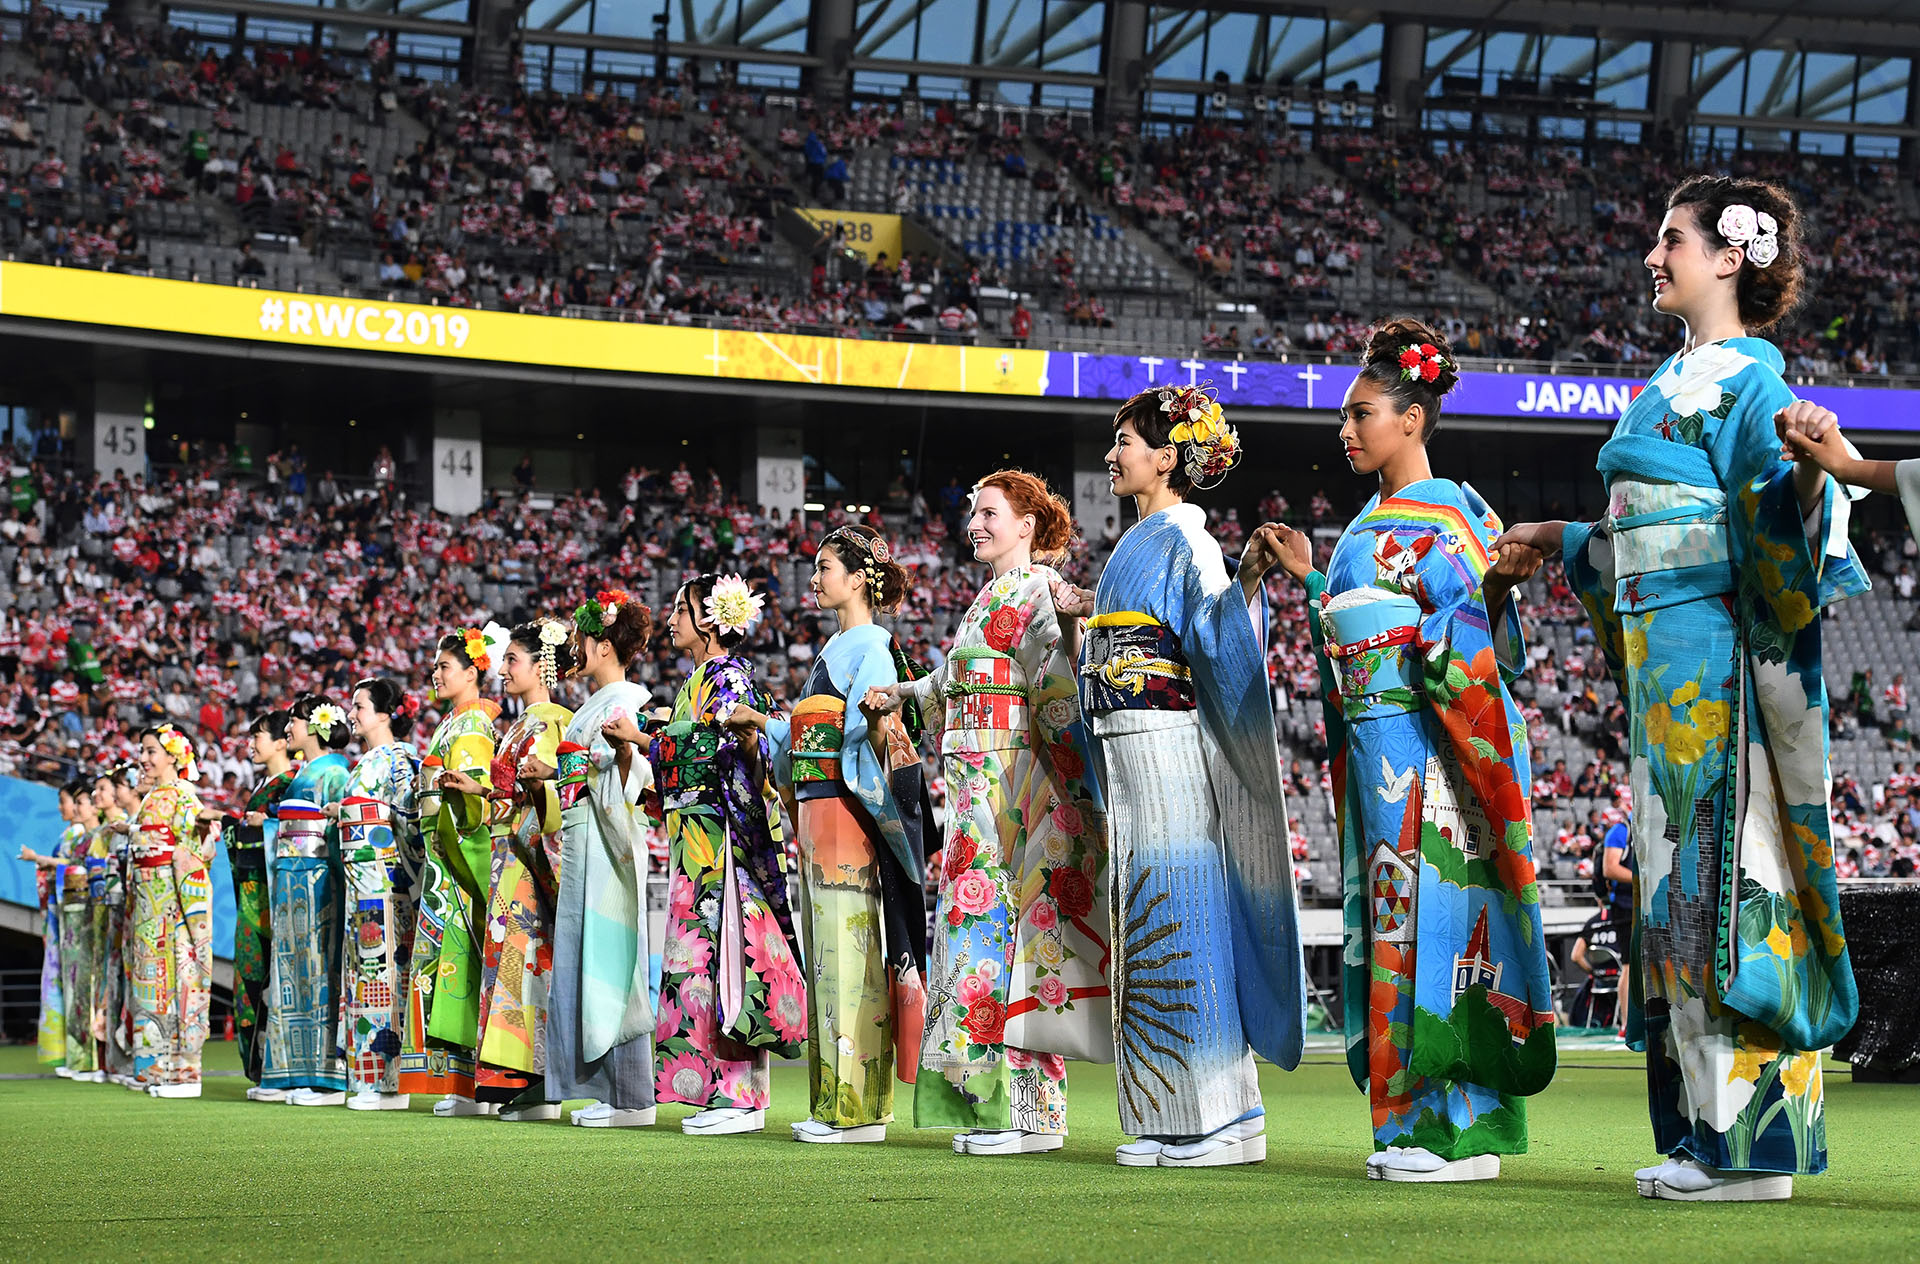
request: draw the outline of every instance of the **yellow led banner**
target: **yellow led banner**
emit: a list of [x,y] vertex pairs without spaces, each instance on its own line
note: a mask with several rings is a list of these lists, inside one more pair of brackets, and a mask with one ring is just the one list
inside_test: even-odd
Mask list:
[[592,370],[911,390],[1038,396],[1044,391],[1046,352],[877,341],[526,315],[414,304],[355,300],[14,263],[0,263],[0,315],[279,344]]
[[891,264],[897,264],[903,254],[901,218],[897,215],[854,212],[822,208],[800,207],[797,212],[816,225],[827,228],[835,224],[845,225],[847,244],[867,257],[870,263],[884,252]]

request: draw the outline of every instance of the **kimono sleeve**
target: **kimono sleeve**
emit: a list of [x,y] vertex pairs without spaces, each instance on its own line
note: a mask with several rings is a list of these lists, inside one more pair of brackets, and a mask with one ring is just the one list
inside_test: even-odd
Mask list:
[[446,770],[462,772],[479,783],[480,793],[472,794],[449,788],[444,793],[443,800],[451,810],[456,827],[463,832],[478,828],[486,823],[488,796],[491,788],[491,766],[495,750],[494,735],[490,731],[483,733],[467,733],[453,739],[444,758]]
[[[1599,648],[1616,683],[1624,689],[1627,646],[1624,624],[1617,607],[1616,573],[1611,535],[1601,523],[1567,523],[1563,540],[1563,559],[1568,584],[1590,619]],[[1645,654],[1644,633],[1638,640],[1639,652]]]
[[[549,774],[528,790],[522,787],[520,792],[526,797],[528,806],[539,814],[539,832],[544,835],[555,833],[561,826],[561,809],[553,775]],[[559,717],[549,719],[540,730],[528,755],[551,769],[557,768],[559,746],[564,737],[566,725],[570,718],[564,711]]]

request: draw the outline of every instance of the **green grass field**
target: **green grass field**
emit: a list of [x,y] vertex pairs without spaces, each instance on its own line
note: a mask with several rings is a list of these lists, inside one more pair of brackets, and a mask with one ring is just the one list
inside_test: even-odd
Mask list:
[[[11,1173],[0,1221],[0,1257],[25,1260],[136,1259],[502,1259],[534,1264],[631,1256],[669,1260],[1091,1261],[1158,1260],[1633,1261],[1920,1260],[1920,1087],[1854,1085],[1843,1072],[1828,1078],[1831,1175],[1802,1180],[1790,1205],[1653,1204],[1634,1195],[1630,1171],[1652,1160],[1638,1059],[1623,1053],[1567,1049],[1555,1085],[1532,1102],[1532,1154],[1509,1160],[1499,1182],[1447,1187],[1366,1182],[1364,1101],[1329,1055],[1288,1074],[1263,1067],[1271,1157],[1261,1166],[1209,1170],[1119,1169],[1111,1159],[1119,1134],[1111,1068],[1076,1067],[1070,1077],[1072,1135],[1063,1153],[1012,1158],[959,1158],[946,1135],[897,1125],[885,1146],[801,1146],[788,1139],[787,1123],[803,1115],[804,1071],[776,1068],[770,1129],[759,1136],[693,1139],[678,1133],[682,1108],[663,1108],[655,1130],[605,1130],[432,1118],[423,1102],[411,1112],[371,1115],[245,1103],[240,1077],[211,1078],[201,1101],[154,1101],[116,1087],[37,1079],[0,1082],[0,1137]],[[31,1049],[0,1049],[0,1074],[33,1071]],[[232,1044],[209,1045],[209,1069],[235,1066]]]

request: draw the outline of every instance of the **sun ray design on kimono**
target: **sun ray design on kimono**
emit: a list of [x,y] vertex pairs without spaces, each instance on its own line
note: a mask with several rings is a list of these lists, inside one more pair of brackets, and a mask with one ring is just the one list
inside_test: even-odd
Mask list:
[[1157,1113],[1162,1106],[1152,1087],[1138,1073],[1143,1066],[1169,1092],[1175,1091],[1172,1081],[1158,1068],[1152,1055],[1160,1055],[1187,1071],[1188,1065],[1181,1049],[1159,1043],[1152,1033],[1156,1031],[1183,1045],[1193,1045],[1193,1036],[1145,1011],[1149,1009],[1165,1014],[1198,1014],[1198,1007],[1188,1000],[1173,999],[1198,987],[1197,979],[1153,974],[1192,957],[1191,951],[1181,950],[1150,957],[1144,954],[1153,946],[1180,933],[1183,923],[1175,919],[1147,929],[1158,906],[1170,897],[1162,890],[1142,905],[1140,898],[1153,872],[1149,866],[1136,875],[1127,895],[1126,949],[1119,974],[1115,1013],[1119,1039],[1128,1053],[1125,1076],[1119,1082],[1131,1109],[1139,1113],[1136,1089]]

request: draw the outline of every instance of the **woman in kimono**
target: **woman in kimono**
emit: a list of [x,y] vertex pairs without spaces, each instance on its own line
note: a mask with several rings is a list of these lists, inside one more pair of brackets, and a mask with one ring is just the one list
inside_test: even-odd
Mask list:
[[339,1043],[347,1058],[349,1110],[405,1110],[411,1096],[398,1090],[400,1035],[405,1025],[405,993],[422,865],[416,801],[419,758],[409,741],[420,703],[391,679],[367,678],[353,685],[351,719],[363,751],[351,770],[342,800],[327,811],[338,822],[345,890]]
[[134,1082],[157,1098],[192,1098],[201,1096],[201,1053],[207,1036],[212,977],[209,872],[213,851],[211,837],[199,823],[200,802],[190,784],[199,778],[191,742],[171,724],[144,731],[139,755],[150,787],[133,818],[129,851],[131,888],[127,954]]
[[1003,469],[975,484],[966,536],[994,576],[965,612],[944,665],[928,677],[872,691],[870,705],[891,712],[906,698],[944,710],[943,754],[950,801],[928,973],[929,1004],[913,1103],[916,1126],[958,1128],[955,1151],[979,1156],[1059,1150],[1066,1136],[1065,1056],[1108,1063],[1113,1057],[1107,963],[1109,928],[1105,818],[1086,770],[1073,651],[1054,609],[1051,587],[1060,577],[1045,561],[1063,558],[1073,531],[1068,506],[1034,474]]
[[73,823],[70,840],[63,847],[62,863],[56,873],[60,890],[60,957],[64,1008],[65,1067],[69,1078],[88,1081],[105,1079],[99,1068],[97,1041],[93,1038],[91,1019],[97,983],[97,960],[92,952],[87,857],[100,823],[88,782],[77,779],[61,789],[61,797],[72,803]]
[[655,1122],[655,1097],[645,889],[648,862],[643,798],[653,779],[649,764],[609,731],[644,715],[650,693],[626,678],[629,664],[645,649],[652,629],[651,611],[627,592],[607,589],[573,611],[575,672],[589,681],[593,692],[572,718],[560,747],[555,783],[561,807],[561,852],[553,932],[554,965],[546,1021],[546,1098],[552,1103],[587,1097],[592,1103],[571,1113],[572,1124],[590,1127],[639,1127]]
[[1341,441],[1354,472],[1377,475],[1381,488],[1339,538],[1325,574],[1313,571],[1309,538],[1283,525],[1281,565],[1305,586],[1320,666],[1342,860],[1346,945],[1343,986],[1349,1066],[1371,1105],[1374,1150],[1366,1169],[1371,1178],[1401,1181],[1458,1181],[1497,1177],[1501,1155],[1526,1151],[1524,1096],[1544,1089],[1555,1067],[1553,1002],[1531,850],[1530,773],[1524,724],[1507,684],[1526,661],[1513,589],[1539,567],[1537,550],[1510,543],[1494,561],[1488,551],[1501,523],[1472,488],[1433,477],[1426,448],[1458,373],[1445,339],[1418,321],[1401,318],[1376,329],[1342,408]]
[[64,827],[51,852],[42,854],[23,844],[18,857],[34,866],[43,945],[37,1030],[37,1060],[63,1079],[72,1074],[65,1064],[67,1051],[61,953],[61,909],[64,897],[61,873],[65,857],[79,833],[74,802],[67,788],[58,791],[57,804]]
[[1252,1054],[1291,1070],[1302,1053],[1305,1014],[1304,971],[1279,760],[1266,671],[1266,604],[1261,578],[1277,557],[1277,539],[1270,525],[1256,529],[1233,576],[1188,493],[1216,486],[1242,457],[1238,439],[1205,389],[1169,387],[1140,392],[1118,410],[1107,460],[1113,494],[1134,497],[1140,519],[1117,545],[1093,594],[1059,585],[1055,601],[1062,614],[1087,615],[1079,701],[1090,723],[1109,815],[1115,927],[1112,972],[1122,1128],[1140,1139],[1118,1147],[1115,1160],[1125,1166],[1209,1166],[1259,1162],[1265,1158],[1264,1117]]
[[492,837],[491,890],[484,927],[478,1030],[476,1099],[499,1105],[499,1118],[513,1123],[557,1119],[560,1105],[547,1101],[543,1082],[546,1068],[545,1028],[560,854],[560,806],[553,780],[559,749],[573,712],[551,700],[550,693],[573,664],[567,625],[546,616],[514,628],[501,664],[503,689],[524,708],[503,737],[493,761],[486,809]]
[[504,654],[508,632],[495,622],[446,634],[439,642],[432,672],[434,695],[445,709],[422,761],[416,807],[421,823],[425,855],[408,976],[405,1031],[399,1063],[399,1092],[443,1095],[433,1108],[437,1117],[464,1117],[493,1112],[474,1100],[480,965],[476,915],[483,916],[490,890],[491,837],[486,814],[486,795],[497,738],[498,704],[480,696],[480,682]]
[[305,695],[291,705],[288,729],[290,749],[302,762],[277,807],[271,898],[271,958],[261,1088],[282,1091],[292,1106],[331,1106],[345,1103],[346,1072],[344,1054],[337,1040],[343,899],[337,826],[327,810],[344,796],[351,768],[342,752],[353,736],[347,711],[323,695]]
[[95,802],[102,805],[103,832],[95,848],[97,859],[89,862],[90,880],[97,883],[104,916],[98,919],[100,939],[97,955],[103,963],[104,982],[95,1027],[103,1046],[103,1060],[109,1081],[131,1088],[140,1087],[134,1079],[130,1023],[129,934],[130,892],[132,888],[130,850],[132,817],[139,807],[144,770],[136,764],[125,764],[102,777],[95,785]]
[[674,648],[697,663],[648,749],[668,841],[669,898],[655,1045],[659,1061],[655,1084],[660,1100],[699,1108],[681,1122],[684,1134],[705,1136],[762,1131],[769,1099],[771,1058],[796,1058],[807,1036],[807,1004],[789,899],[779,813],[771,786],[769,754],[760,733],[736,733],[725,726],[739,706],[770,710],[770,700],[754,680],[752,659],[740,651],[764,601],[740,577],[703,574],[687,581],[675,595],[669,630]]
[[1837,898],[1826,758],[1827,711],[1818,630],[1819,611],[1867,585],[1847,541],[1848,500],[1816,464],[1783,460],[1776,428],[1804,429],[1832,415],[1792,398],[1778,349],[1749,333],[1777,323],[1795,304],[1803,272],[1797,209],[1786,193],[1763,181],[1698,176],[1672,192],[1656,243],[1647,256],[1654,310],[1683,321],[1684,343],[1630,405],[1599,455],[1609,506],[1601,523],[1523,523],[1503,536],[1564,557],[1629,709],[1638,946],[1627,1017],[1630,1043],[1647,1051],[1654,1143],[1669,1161],[1635,1173],[1642,1196],[1684,1200],[1770,1200],[1790,1198],[1794,1174],[1819,1174],[1826,1164],[1820,1052],[1852,1027],[1858,1005]]
[[86,874],[89,936],[87,950],[94,972],[94,984],[86,1017],[87,1037],[96,1049],[93,1082],[115,1081],[123,1073],[124,1051],[114,1040],[124,999],[124,964],[116,935],[125,893],[121,852],[122,836],[116,831],[115,823],[126,818],[116,804],[114,771],[87,781],[85,791],[95,824],[86,842],[83,865]]
[[277,709],[258,716],[250,726],[249,758],[261,774],[241,815],[226,824],[226,842],[235,895],[234,990],[234,1025],[243,1073],[252,1082],[246,1094],[248,1100],[281,1102],[286,1090],[260,1088],[263,1069],[262,1029],[268,1009],[266,992],[270,975],[271,937],[268,848],[276,826],[275,813],[294,776],[288,749],[289,711]]
[[894,1074],[913,1082],[924,1023],[925,918],[918,755],[897,719],[868,715],[863,705],[868,689],[896,684],[907,672],[890,633],[872,620],[876,611],[894,611],[906,594],[909,580],[883,537],[869,527],[849,525],[828,533],[818,550],[810,587],[820,608],[835,615],[840,628],[817,654],[805,694],[794,706],[791,719],[773,719],[744,701],[734,706],[727,724],[746,733],[758,727],[770,737],[775,776],[791,787],[798,805],[798,833],[805,865],[803,921],[808,980],[811,1117],[792,1126],[796,1141],[815,1142],[883,1142],[892,1111]]

